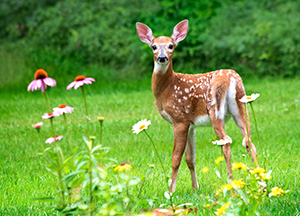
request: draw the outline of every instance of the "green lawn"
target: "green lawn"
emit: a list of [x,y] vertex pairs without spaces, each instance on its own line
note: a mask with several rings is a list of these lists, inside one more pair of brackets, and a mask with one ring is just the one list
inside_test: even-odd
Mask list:
[[[144,199],[155,198],[155,207],[167,202],[163,195],[167,188],[162,185],[161,169],[149,141],[143,133],[136,135],[131,132],[132,125],[144,118],[150,119],[152,123],[148,131],[155,142],[162,160],[170,175],[171,171],[171,157],[173,145],[173,135],[172,126],[163,120],[156,110],[149,79],[141,83],[137,82],[133,84],[114,85],[106,89],[96,82],[92,85],[86,86],[89,111],[92,121],[91,126],[92,134],[98,135],[98,123],[97,116],[105,116],[103,144],[111,149],[107,157],[113,158],[120,162],[129,161],[133,167],[131,171],[135,174],[145,174],[150,164],[155,164],[155,168],[146,183],[141,198]],[[53,182],[50,174],[46,170],[37,134],[30,125],[42,121],[41,116],[47,111],[43,96],[40,91],[34,92],[27,92],[24,88],[24,92],[0,92],[0,194],[0,215],[54,215],[53,211],[44,209],[45,205],[32,200],[32,198],[50,196],[54,190]],[[299,187],[300,167],[300,147],[299,143],[300,135],[299,131],[300,121],[299,111],[300,105],[300,78],[286,80],[278,79],[263,79],[243,80],[248,94],[257,92],[262,94],[254,104],[261,141],[259,145],[252,117],[252,140],[256,144],[260,166],[267,170],[273,169],[270,185],[277,186],[291,190],[285,197],[275,197],[263,203],[261,207],[262,215],[299,215],[300,191]],[[178,204],[189,202],[198,207],[198,215],[203,213],[203,207],[206,203],[205,196],[210,196],[214,191],[214,183],[218,184],[225,183],[227,179],[225,162],[221,162],[222,180],[218,179],[214,171],[214,160],[221,155],[220,147],[212,145],[211,141],[217,140],[212,128],[198,128],[196,136],[196,158],[197,173],[200,191],[192,191],[189,171],[184,160],[180,169],[174,202]],[[52,88],[48,91],[51,107],[56,107],[63,103],[75,107],[75,111],[68,115],[74,145],[83,146],[82,136],[86,128],[84,117],[84,105],[80,90],[74,91],[68,91],[63,88]],[[242,135],[232,120],[226,124],[227,134],[233,139],[232,150],[232,162],[244,162],[252,166],[250,158],[242,156],[247,153],[242,144]],[[44,140],[52,135],[49,122],[45,121],[41,131]],[[55,119],[56,132],[63,135],[64,124],[62,119]],[[205,166],[210,167],[210,171],[202,175],[200,171]],[[64,149],[68,151],[67,143],[61,142]]]

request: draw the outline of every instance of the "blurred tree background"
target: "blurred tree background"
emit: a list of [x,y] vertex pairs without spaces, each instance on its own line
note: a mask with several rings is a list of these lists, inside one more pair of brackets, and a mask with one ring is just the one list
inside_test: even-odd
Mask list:
[[25,80],[29,82],[33,77],[34,71],[39,68],[43,68],[50,73],[54,79],[71,81],[76,75],[81,74],[92,76],[99,80],[108,81],[140,79],[145,76],[150,76],[153,66],[152,53],[148,45],[141,42],[136,34],[135,23],[140,22],[144,23],[152,29],[155,36],[165,35],[170,36],[175,25],[183,19],[189,19],[189,32],[187,38],[178,45],[174,58],[174,70],[183,73],[200,73],[223,68],[230,68],[235,70],[243,77],[257,76],[293,77],[299,75],[300,39],[300,4],[298,0],[293,1],[279,0],[203,0],[199,1],[187,0],[54,0],[1,0],[0,7],[0,74],[3,79],[0,88],[13,88],[17,85],[24,87],[29,83],[19,84]]

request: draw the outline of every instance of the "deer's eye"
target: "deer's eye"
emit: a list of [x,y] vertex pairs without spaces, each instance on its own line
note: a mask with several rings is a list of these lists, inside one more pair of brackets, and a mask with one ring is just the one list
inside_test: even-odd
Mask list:
[[152,47],[153,50],[156,50],[157,48],[156,44],[155,46],[154,44]]
[[169,44],[168,48],[171,49],[173,49],[173,44]]

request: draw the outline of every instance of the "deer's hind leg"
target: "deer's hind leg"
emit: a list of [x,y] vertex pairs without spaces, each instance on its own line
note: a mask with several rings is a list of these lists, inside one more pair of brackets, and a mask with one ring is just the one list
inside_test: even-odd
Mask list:
[[227,95],[227,91],[229,84],[229,82],[224,82],[224,80],[220,77],[216,77],[214,81],[215,86],[212,86],[212,90],[210,92],[211,100],[212,102],[208,109],[213,128],[216,134],[219,139],[225,141],[226,144],[222,145],[222,149],[226,162],[228,173],[229,179],[233,179],[232,173],[231,162],[231,149],[230,145],[232,141],[230,137],[226,135],[224,127],[225,127],[225,115],[227,114],[228,108]]
[[[240,102],[239,99],[240,99],[246,94],[241,81],[236,84],[234,82],[230,84],[232,86],[228,89],[231,90],[233,94],[232,96],[228,95],[229,96],[228,101],[229,99],[229,111],[232,115],[233,118],[235,122],[239,128],[243,136],[243,146],[245,146],[250,157],[251,155],[252,159],[252,160],[256,167],[258,167],[259,166],[257,160],[257,153],[255,145],[252,143],[251,138],[251,131],[250,126],[249,117],[247,109],[245,114],[245,107],[244,103]],[[248,141],[247,132],[246,121],[245,117],[247,116],[247,120],[249,139],[249,143]]]

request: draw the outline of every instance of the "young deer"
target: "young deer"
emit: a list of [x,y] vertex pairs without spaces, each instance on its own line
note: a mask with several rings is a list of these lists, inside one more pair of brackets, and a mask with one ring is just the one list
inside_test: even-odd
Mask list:
[[[256,166],[258,166],[256,159],[257,154],[256,149],[251,140],[251,136],[249,137],[251,152],[249,148],[245,119],[245,111],[244,104],[239,101],[245,94],[245,92],[241,78],[235,71],[228,69],[219,70],[207,73],[195,75],[176,73],[173,70],[172,60],[174,51],[179,42],[183,40],[186,36],[188,31],[188,20],[184,20],[175,26],[171,37],[162,36],[155,38],[150,28],[142,23],[136,23],[137,33],[141,41],[147,43],[152,49],[154,57],[154,69],[152,77],[152,89],[156,100],[155,103],[159,112],[163,118],[174,126],[174,144],[172,156],[172,174],[171,179],[170,192],[174,192],[179,168],[184,151],[187,164],[190,170],[192,181],[192,185],[194,189],[199,189],[195,171],[195,127],[205,127],[212,126],[218,138],[226,143],[222,148],[226,161],[229,179],[233,179],[231,165],[231,152],[230,145],[232,141],[230,137],[225,133],[224,127],[226,122],[232,117],[240,129],[243,136],[243,145],[246,146],[248,153],[252,152],[252,159]],[[249,118],[247,112],[247,124],[249,125]],[[250,126],[248,130],[250,136]]]

